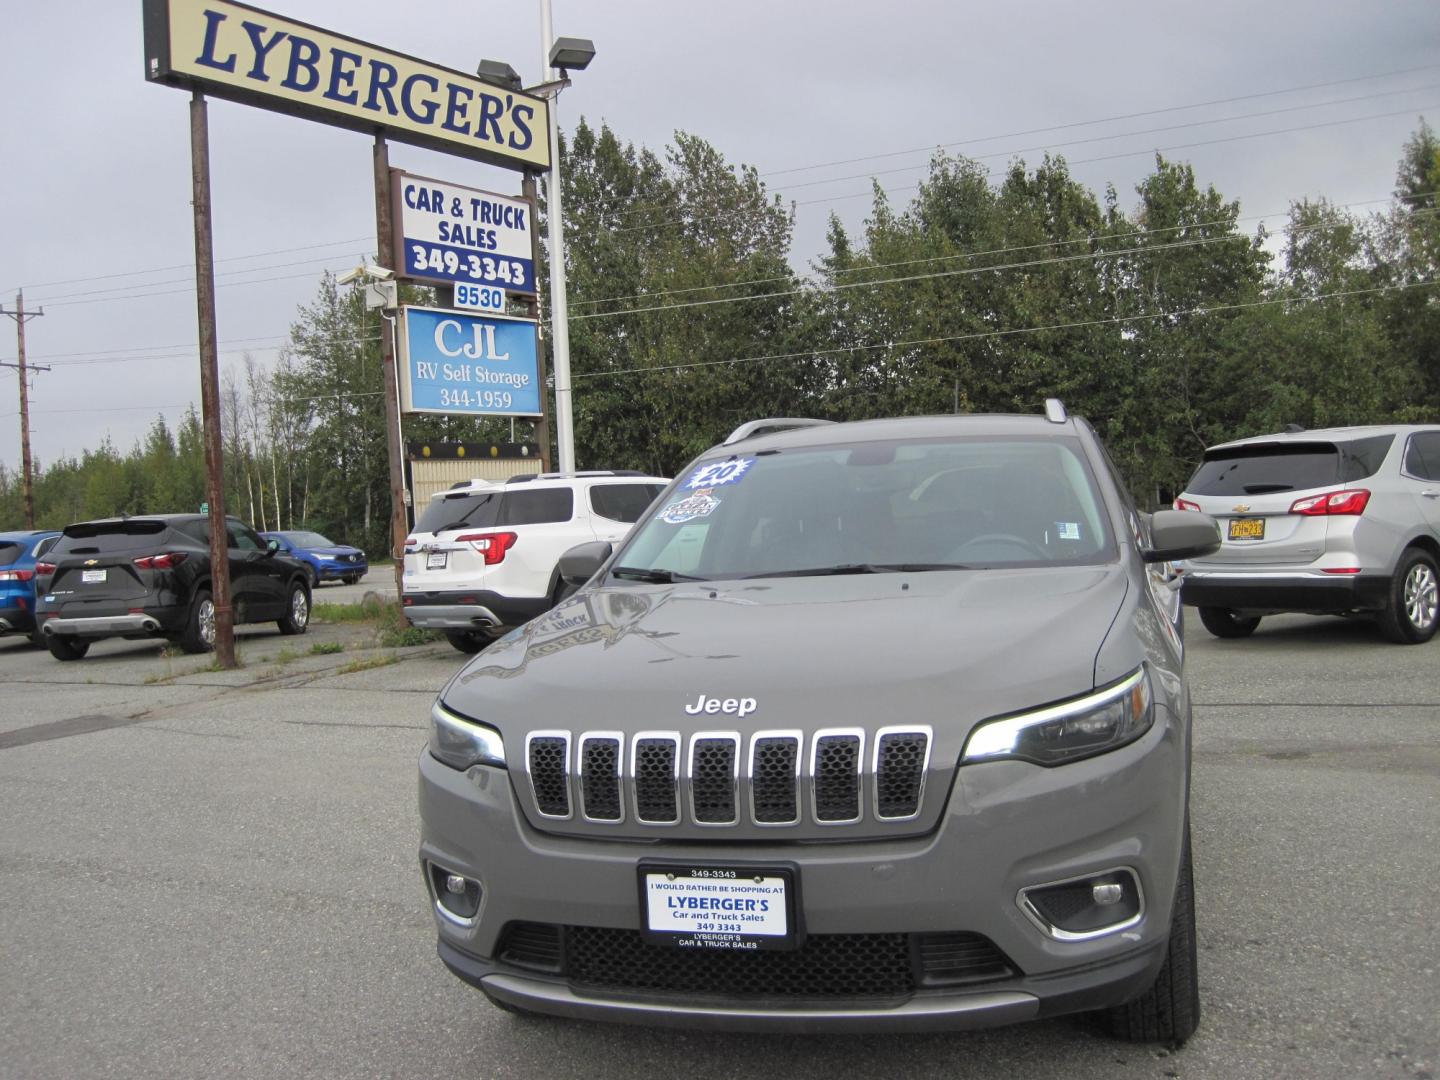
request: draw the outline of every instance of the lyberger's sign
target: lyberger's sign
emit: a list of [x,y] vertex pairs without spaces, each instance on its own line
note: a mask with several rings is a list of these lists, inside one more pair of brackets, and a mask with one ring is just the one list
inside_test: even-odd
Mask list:
[[544,99],[499,89],[472,76],[303,24],[229,0],[144,0],[147,79],[362,131],[381,132],[395,139],[512,168],[548,169],[548,111]]

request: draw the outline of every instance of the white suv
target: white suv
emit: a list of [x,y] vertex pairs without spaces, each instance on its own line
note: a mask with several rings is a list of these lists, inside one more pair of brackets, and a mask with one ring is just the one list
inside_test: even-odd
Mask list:
[[577,544],[593,541],[620,542],[670,480],[619,470],[514,477],[504,484],[472,479],[433,497],[405,542],[402,602],[407,619],[413,626],[443,630],[454,647],[465,653],[476,653],[498,635],[547,611],[559,600],[563,587],[556,567],[561,554]]

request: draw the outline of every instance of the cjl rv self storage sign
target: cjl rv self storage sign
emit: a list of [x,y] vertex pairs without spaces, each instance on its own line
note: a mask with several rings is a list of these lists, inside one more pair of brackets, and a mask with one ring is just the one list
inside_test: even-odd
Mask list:
[[538,375],[536,321],[450,310],[404,307],[400,345],[401,405],[404,412],[462,415],[541,415]]
[[[396,247],[402,254],[402,276],[468,285],[497,287],[510,292],[532,294],[536,292],[533,256],[533,209],[530,202],[415,176],[392,169],[392,190],[395,199]],[[461,306],[482,307],[479,303],[465,303]]]

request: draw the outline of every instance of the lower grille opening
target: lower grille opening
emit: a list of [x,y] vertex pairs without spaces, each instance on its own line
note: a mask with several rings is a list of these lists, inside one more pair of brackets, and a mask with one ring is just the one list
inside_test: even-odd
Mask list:
[[825,934],[809,936],[802,948],[791,951],[702,951],[651,944],[636,930],[515,922],[507,926],[495,956],[500,962],[564,977],[575,986],[589,989],[739,999],[894,999],[908,997],[918,989],[965,985],[1011,977],[1020,971],[983,935],[965,932],[916,934]]
[[913,941],[920,970],[922,985],[932,987],[963,985],[1010,977],[1019,973],[1005,955],[983,935],[967,932],[913,934]]
[[554,974],[562,973],[564,957],[561,929],[558,925],[527,922],[511,922],[504,930],[495,956],[499,961],[521,967]]

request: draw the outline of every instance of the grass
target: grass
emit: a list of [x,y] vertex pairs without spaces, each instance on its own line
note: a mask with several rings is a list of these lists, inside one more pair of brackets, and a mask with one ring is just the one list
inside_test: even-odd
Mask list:
[[321,622],[342,623],[355,623],[375,621],[380,619],[386,611],[392,611],[398,614],[398,605],[384,602],[374,597],[368,597],[359,604],[337,603],[317,603],[312,608],[312,618]]
[[309,651],[311,655],[328,655],[341,653],[344,649],[343,643],[339,642],[316,642],[311,645]]
[[287,646],[282,648],[277,655],[273,658],[273,662],[281,666],[291,663],[300,658],[301,653]]
[[366,659],[358,659],[343,665],[337,670],[337,674],[342,675],[355,673],[391,665],[399,662],[399,658],[392,655],[383,655]]

